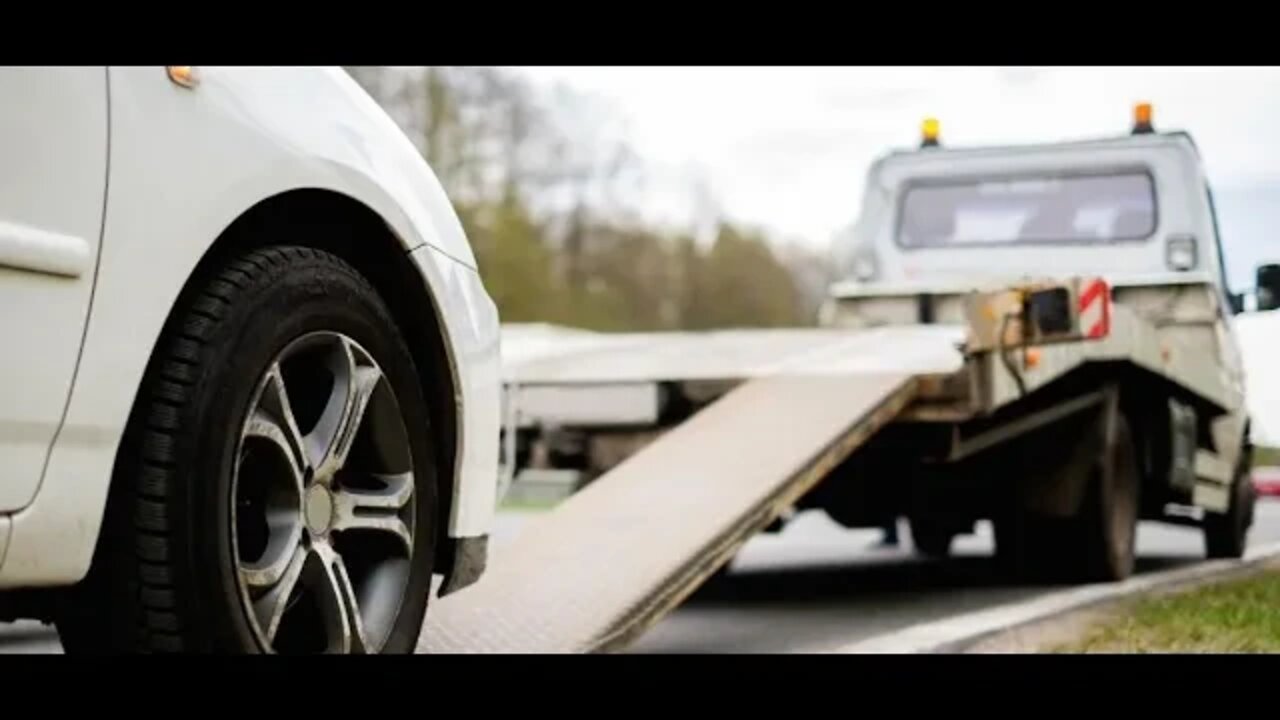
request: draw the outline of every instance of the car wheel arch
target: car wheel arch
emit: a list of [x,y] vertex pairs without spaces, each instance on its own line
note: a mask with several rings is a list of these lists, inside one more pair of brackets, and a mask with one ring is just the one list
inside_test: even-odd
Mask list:
[[[304,188],[288,190],[264,198],[235,217],[214,239],[187,276],[172,307],[181,307],[191,292],[213,273],[223,259],[251,250],[278,244],[302,245],[334,253],[367,277],[389,308],[410,349],[428,408],[436,449],[440,520],[437,541],[443,566],[438,572],[448,572],[449,548],[448,520],[455,501],[454,477],[459,459],[458,374],[447,338],[447,328],[439,298],[429,289],[408,253],[410,246],[376,210],[352,196],[330,189]],[[422,307],[431,307],[431,312],[422,312]]]

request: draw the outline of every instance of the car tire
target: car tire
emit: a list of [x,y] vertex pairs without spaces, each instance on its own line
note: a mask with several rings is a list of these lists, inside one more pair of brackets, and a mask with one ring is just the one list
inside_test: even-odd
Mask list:
[[438,490],[428,414],[413,359],[380,295],[355,269],[334,255],[302,246],[259,248],[224,263],[180,299],[149,366],[121,446],[98,548],[88,577],[68,594],[55,620],[66,652],[189,652],[210,653],[413,652],[426,611],[434,563]]

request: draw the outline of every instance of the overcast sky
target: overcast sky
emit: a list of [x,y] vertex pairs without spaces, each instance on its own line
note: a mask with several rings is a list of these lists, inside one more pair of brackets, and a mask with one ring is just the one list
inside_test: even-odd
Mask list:
[[876,156],[892,147],[915,146],[924,116],[940,118],[944,144],[962,145],[1068,139],[1128,132],[1134,102],[1152,101],[1156,126],[1190,130],[1196,138],[1222,204],[1232,282],[1249,283],[1253,266],[1263,259],[1270,223],[1259,222],[1249,206],[1280,207],[1280,69],[1184,68],[791,68],[541,67],[521,69],[539,83],[564,85],[600,98],[626,122],[621,133],[643,160],[647,182],[636,202],[656,217],[680,223],[692,222],[698,197],[690,188],[698,176],[705,178],[719,208],[733,218],[762,225],[781,237],[826,247],[835,231],[853,219],[865,169]]
[[[599,98],[611,112],[604,124],[618,133],[642,159],[646,182],[633,201],[652,217],[680,224],[693,222],[701,201],[695,185],[701,177],[714,195],[714,204],[731,218],[761,225],[779,236],[825,249],[835,231],[854,220],[866,166],[887,148],[916,146],[923,117],[938,117],[944,144],[960,145],[1061,140],[1129,132],[1133,103],[1151,101],[1156,128],[1189,130],[1196,138],[1215,189],[1231,281],[1237,289],[1249,286],[1257,263],[1280,260],[1280,211],[1280,70],[1267,68],[747,68],[542,67],[520,69],[538,83],[563,85]],[[1280,441],[1280,317],[1261,317],[1241,323],[1251,375],[1251,399],[1265,437]]]

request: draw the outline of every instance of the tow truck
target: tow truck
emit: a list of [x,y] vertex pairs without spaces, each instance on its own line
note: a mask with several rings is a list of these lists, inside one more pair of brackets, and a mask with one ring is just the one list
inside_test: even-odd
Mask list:
[[[997,561],[1018,575],[1081,582],[1118,582],[1134,571],[1136,524],[1143,519],[1201,527],[1209,558],[1238,558],[1244,553],[1255,501],[1245,381],[1233,323],[1247,296],[1230,292],[1212,194],[1195,142],[1187,132],[1156,132],[1149,103],[1138,103],[1129,134],[1095,139],[1002,147],[945,148],[935,119],[924,121],[920,147],[889,152],[870,166],[857,222],[837,240],[848,274],[831,288],[817,328],[543,336],[539,347],[506,364],[507,472],[537,465],[576,469],[589,481],[496,554],[483,582],[439,602],[419,648],[429,652],[606,652],[621,649],[719,570],[753,534],[778,527],[793,511],[816,507],[847,527],[876,527],[905,516],[920,552],[944,558],[955,539],[985,520],[994,525]],[[1280,305],[1280,272],[1266,265],[1257,271],[1256,309]]]

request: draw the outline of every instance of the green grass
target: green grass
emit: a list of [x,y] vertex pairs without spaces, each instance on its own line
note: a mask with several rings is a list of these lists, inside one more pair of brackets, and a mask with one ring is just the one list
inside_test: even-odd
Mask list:
[[1239,580],[1226,581],[1205,586],[1186,592],[1146,598],[1129,605],[1115,616],[1092,627],[1076,642],[1051,649],[1055,652],[1083,653],[1280,653],[1280,567],[1273,567],[1262,574]]
[[1269,466],[1280,465],[1280,448],[1264,446],[1255,446],[1254,453],[1254,464],[1260,466]]

